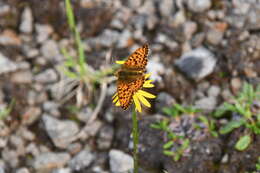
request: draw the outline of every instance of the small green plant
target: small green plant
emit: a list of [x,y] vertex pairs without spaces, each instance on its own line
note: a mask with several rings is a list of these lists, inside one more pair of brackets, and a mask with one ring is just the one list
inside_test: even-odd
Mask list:
[[218,137],[218,132],[216,130],[215,120],[211,119],[208,119],[204,116],[202,115],[198,117],[200,121],[204,123],[207,127],[207,130],[208,128],[210,134],[215,137]]
[[3,110],[0,109],[0,120],[4,120],[8,115],[10,115],[11,112],[15,103],[15,100],[12,100],[10,104],[5,108],[1,109]]
[[[156,123],[150,125],[151,128],[154,128],[166,132],[167,136],[167,140],[165,144],[163,146],[163,152],[165,155],[173,157],[173,161],[178,161],[184,153],[187,148],[189,147],[190,141],[187,137],[179,135],[173,132],[169,127],[170,119],[168,118],[164,118],[164,119]],[[189,115],[193,115],[198,112],[200,112],[200,110],[195,108],[191,106],[187,106],[185,107],[179,104],[175,104],[171,107],[165,107],[162,109],[163,113],[164,113],[172,118],[177,118],[184,114]]]
[[[178,135],[173,132],[172,131],[169,127],[169,121],[168,119],[164,119],[156,123],[150,125],[151,128],[155,128],[156,129],[161,130],[167,133],[167,137],[168,141],[163,145],[163,152],[165,155],[173,157],[174,161],[178,161],[181,157],[185,151],[189,146],[190,141],[188,140],[190,139],[186,138],[183,136]],[[175,146],[175,142],[179,141],[180,145],[176,147]]]
[[[64,89],[67,93],[62,93],[62,95],[68,95],[65,101],[75,95],[77,96],[77,100],[81,100],[82,95],[92,95],[94,87],[96,83],[101,84],[112,82],[111,78],[107,77],[114,72],[118,67],[118,65],[105,67],[101,69],[95,70],[88,65],[87,59],[85,55],[84,49],[84,45],[81,38],[76,24],[75,17],[73,12],[72,5],[70,0],[65,0],[65,5],[68,25],[71,31],[74,42],[75,40],[76,53],[77,53],[76,57],[72,56],[66,47],[61,47],[61,52],[65,58],[64,64],[60,68],[64,75],[73,80],[66,81],[68,82],[63,85],[66,86],[66,90]],[[87,91],[83,94],[83,87]],[[81,105],[80,103],[76,105]],[[67,89],[70,88],[71,90]]]
[[175,104],[171,107],[165,107],[162,109],[163,113],[172,117],[177,117],[184,113],[186,114],[193,115],[195,113],[200,112],[200,110],[191,106],[189,106],[185,107],[179,104]]
[[249,145],[251,143],[253,134],[257,135],[260,134],[260,114],[259,110],[254,110],[253,106],[254,102],[259,101],[260,99],[260,86],[259,84],[255,90],[253,86],[245,82],[241,91],[238,96],[234,98],[232,103],[229,103],[225,102],[214,114],[217,118],[222,117],[228,112],[239,115],[234,119],[233,119],[226,124],[222,127],[220,129],[220,134],[225,134],[229,133],[235,129],[240,127],[243,126],[245,127],[244,135],[240,137],[236,144],[235,143],[235,148],[240,151],[245,150]]

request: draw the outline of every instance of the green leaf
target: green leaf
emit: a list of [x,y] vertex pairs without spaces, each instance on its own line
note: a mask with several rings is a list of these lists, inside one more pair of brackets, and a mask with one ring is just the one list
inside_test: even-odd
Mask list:
[[169,150],[164,150],[163,153],[168,156],[173,156],[174,154],[174,152]]
[[234,129],[239,127],[244,124],[244,120],[234,120],[230,122],[229,122],[220,129],[220,133],[222,134],[226,134],[230,132]]
[[241,137],[240,138],[236,144],[235,147],[237,150],[242,151],[246,149],[249,145],[251,143],[251,139],[250,135],[246,135]]
[[62,69],[63,73],[67,76],[71,78],[78,78],[78,75],[76,73],[69,71],[71,70],[66,69]]
[[218,137],[218,133],[215,131],[210,131],[210,134],[214,137]]
[[72,9],[70,0],[66,0],[65,3],[66,8],[66,12],[68,20],[68,23],[71,30],[72,28],[72,31],[75,27],[75,23],[73,11]]
[[163,149],[168,149],[172,147],[174,143],[173,141],[168,141],[167,143],[163,145]]
[[172,108],[164,107],[162,109],[163,113],[165,113],[167,115],[171,116],[172,114]]
[[174,104],[174,106],[178,111],[182,113],[186,113],[187,112],[185,108],[179,104]]
[[238,102],[236,103],[235,104],[236,111],[234,112],[237,112],[242,115],[246,115],[246,111],[244,107],[240,104]]
[[221,107],[220,105],[220,108],[219,108],[215,111],[213,115],[218,118],[222,117],[227,111],[237,112],[236,111],[236,109],[234,105],[228,103],[224,103]]
[[179,154],[175,154],[174,157],[174,161],[176,161],[180,160],[181,155]]
[[200,116],[198,117],[200,121],[204,123],[207,127],[209,126],[209,122],[207,118],[204,116]]
[[149,125],[151,126],[149,127],[156,129],[161,129],[160,125],[155,123],[154,123]]
[[181,150],[183,151],[188,148],[190,143],[189,139],[185,139],[182,145],[181,146]]

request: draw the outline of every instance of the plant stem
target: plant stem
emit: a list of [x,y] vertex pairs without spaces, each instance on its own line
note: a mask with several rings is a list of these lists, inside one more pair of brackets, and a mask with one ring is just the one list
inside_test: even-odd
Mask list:
[[132,117],[132,123],[133,127],[132,132],[133,136],[134,148],[134,173],[138,173],[138,148],[139,138],[138,125],[137,114],[135,110],[133,110]]

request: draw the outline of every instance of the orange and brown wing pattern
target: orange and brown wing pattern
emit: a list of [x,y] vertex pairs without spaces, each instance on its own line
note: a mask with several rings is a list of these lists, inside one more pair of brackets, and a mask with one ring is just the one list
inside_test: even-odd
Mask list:
[[146,67],[148,59],[147,61],[147,59],[149,48],[148,49],[148,44],[146,44],[136,50],[135,52],[130,55],[124,64],[125,67],[130,68],[137,68],[144,69]]
[[120,106],[125,110],[129,107],[132,102],[133,98],[133,94],[141,88],[145,80],[144,76],[141,77],[136,79],[135,81],[129,82],[121,80],[118,80],[117,85],[117,91],[119,99]]

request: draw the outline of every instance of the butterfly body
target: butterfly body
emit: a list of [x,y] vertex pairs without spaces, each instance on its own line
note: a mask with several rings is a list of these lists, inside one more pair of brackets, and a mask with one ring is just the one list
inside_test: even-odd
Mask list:
[[120,68],[116,74],[117,78],[118,76],[118,80],[129,82],[131,82],[144,75],[144,70],[140,69],[123,68],[122,68],[121,69]]
[[141,89],[144,83],[145,79],[144,75],[147,62],[148,49],[148,45],[147,44],[139,48],[132,54],[131,54],[122,66],[116,73],[117,79],[118,77],[117,84],[117,91],[119,99],[120,105],[123,109],[127,109],[131,103],[133,98],[134,93]]

